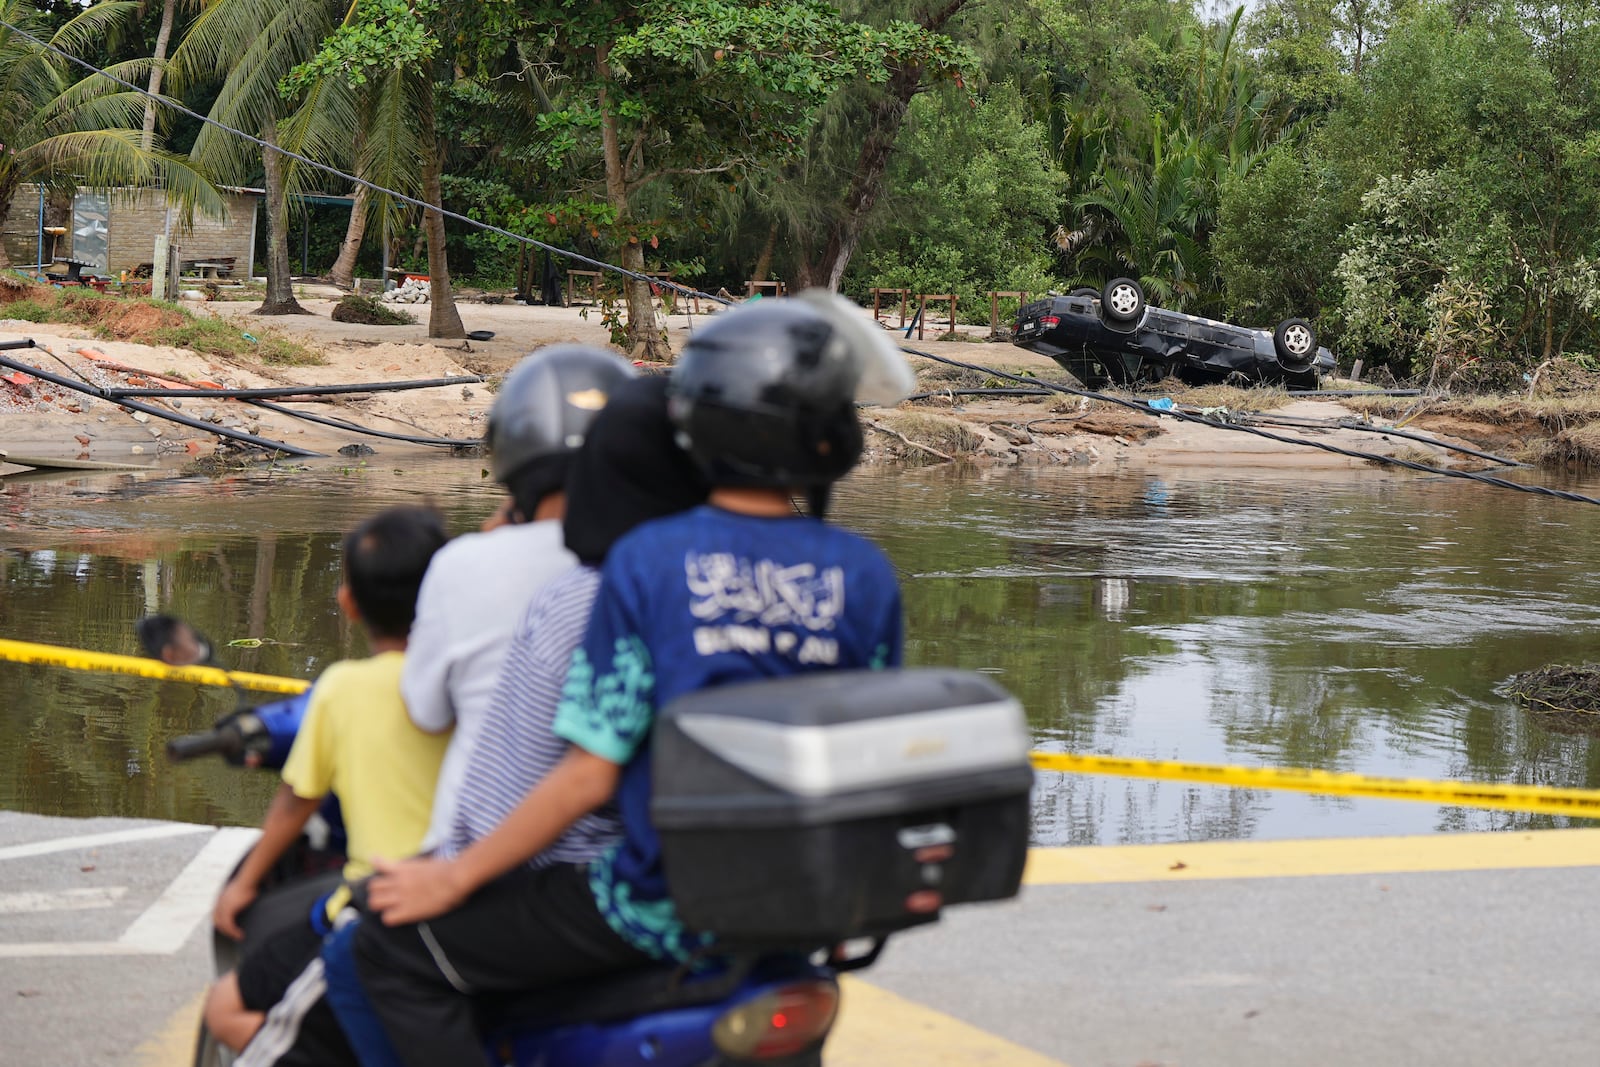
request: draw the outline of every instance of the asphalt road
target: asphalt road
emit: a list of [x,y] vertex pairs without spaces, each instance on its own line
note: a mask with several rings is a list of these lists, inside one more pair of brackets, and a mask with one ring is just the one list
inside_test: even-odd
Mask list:
[[[1600,1053],[1600,1009],[1593,994],[1600,957],[1600,830],[1352,841],[1238,843],[1038,851],[1020,901],[950,910],[939,925],[899,936],[876,968],[847,986],[845,1015],[829,1048],[829,1067],[948,1064],[1111,1067],[1592,1063]],[[0,813],[0,1067],[49,1064],[178,1067],[187,1064],[199,994],[210,974],[204,932],[212,896],[250,832],[130,820],[69,820]]]

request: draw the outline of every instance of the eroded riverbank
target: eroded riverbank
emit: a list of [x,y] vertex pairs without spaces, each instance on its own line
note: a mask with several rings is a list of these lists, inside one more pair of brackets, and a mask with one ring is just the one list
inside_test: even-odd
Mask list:
[[[392,435],[471,441],[481,437],[497,376],[539,345],[565,342],[606,343],[606,328],[585,310],[463,303],[467,328],[494,334],[488,341],[432,342],[423,324],[384,327],[335,322],[330,317],[336,291],[313,288],[303,301],[311,315],[259,319],[246,301],[200,305],[195,314],[227,324],[247,340],[226,358],[148,342],[147,330],[6,320],[0,306],[0,340],[32,339],[40,347],[10,354],[39,367],[98,388],[207,383],[232,388],[363,383],[485,375],[488,381],[393,393],[368,393],[279,404],[280,410],[210,398],[148,401],[155,407],[310,452],[407,457],[428,448],[303,418],[329,419]],[[1083,468],[1188,466],[1334,470],[1362,465],[1362,459],[1070,396],[967,396],[961,390],[1017,386],[1017,381],[912,357],[923,397],[893,410],[869,410],[869,462],[1050,466]],[[1502,451],[1511,458],[1563,462],[1586,457],[1587,422],[1570,414],[1506,416],[1490,407],[1441,409],[1433,402],[1303,399],[1276,390],[1186,390],[1175,387],[1139,396],[1138,403],[1165,395],[1189,409],[1229,418],[1264,410],[1302,424],[1279,434],[1456,469],[1478,469],[1485,463],[1434,445],[1338,425],[1357,416],[1380,426],[1396,423],[1439,442]],[[0,382],[0,448],[21,456],[181,468],[216,449],[217,434],[15,374]],[[1071,382],[1054,362],[1005,344],[916,341],[922,351],[1027,378]],[[292,343],[322,362],[270,362],[279,340]],[[668,318],[668,334],[679,344],[704,317],[679,314]]]

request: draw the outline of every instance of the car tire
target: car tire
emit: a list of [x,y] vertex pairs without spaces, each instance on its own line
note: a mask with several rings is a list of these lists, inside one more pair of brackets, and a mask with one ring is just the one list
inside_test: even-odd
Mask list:
[[1100,298],[1101,291],[1092,287],[1084,286],[1079,286],[1071,289],[1068,295],[1075,298],[1080,297]]
[[1147,302],[1142,287],[1136,280],[1120,276],[1108,282],[1101,292],[1101,306],[1104,317],[1120,324],[1136,323],[1144,311]]
[[1279,323],[1273,333],[1274,347],[1280,364],[1287,370],[1297,372],[1306,370],[1313,366],[1316,360],[1318,344],[1316,332],[1309,322],[1301,318],[1288,318]]

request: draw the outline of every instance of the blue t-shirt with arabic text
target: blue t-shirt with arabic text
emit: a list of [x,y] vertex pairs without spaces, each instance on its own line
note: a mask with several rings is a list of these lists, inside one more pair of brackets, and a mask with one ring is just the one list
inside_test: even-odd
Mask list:
[[677,920],[662,872],[659,841],[650,820],[650,737],[656,711],[683,694],[710,687],[821,670],[893,667],[900,664],[902,637],[900,595],[894,571],[882,552],[865,538],[805,516],[754,517],[707,506],[643,525],[619,541],[608,555],[586,636],[572,660],[554,726],[557,735],[624,768],[617,795],[624,831],[622,841],[590,866],[590,883],[602,914],[621,937],[656,958],[687,959],[701,942]]

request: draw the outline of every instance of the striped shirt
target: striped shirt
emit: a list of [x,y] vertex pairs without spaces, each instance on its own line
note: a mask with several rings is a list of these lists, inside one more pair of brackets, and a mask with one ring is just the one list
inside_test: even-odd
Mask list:
[[[458,803],[446,839],[439,845],[439,855],[453,857],[495,829],[564,756],[569,744],[551,731],[570,659],[583,638],[600,580],[598,569],[582,565],[548,582],[538,591],[514,633],[461,786]],[[529,862],[534,867],[591,861],[621,835],[617,812],[610,804],[579,819],[549,848]]]

